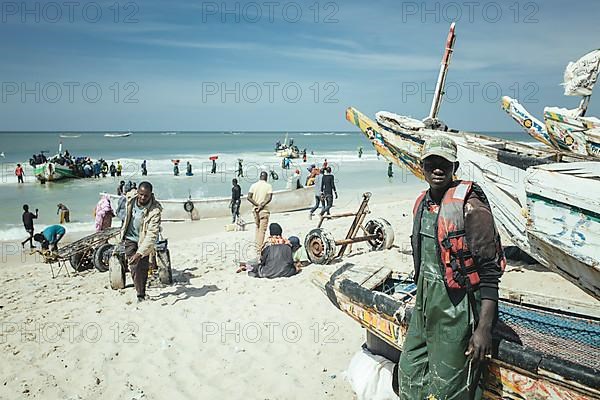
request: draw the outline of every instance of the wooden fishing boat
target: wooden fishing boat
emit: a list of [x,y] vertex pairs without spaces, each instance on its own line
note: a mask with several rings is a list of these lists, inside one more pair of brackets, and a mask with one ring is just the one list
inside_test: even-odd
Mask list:
[[584,117],[578,114],[582,111],[555,107],[545,107],[544,112],[544,124],[536,118],[514,99],[507,96],[502,98],[502,107],[515,121],[521,125],[530,136],[552,148],[560,151],[586,155],[600,159],[600,120],[594,117]]
[[34,166],[34,174],[40,182],[53,181],[72,178],[77,178],[79,177],[70,167],[53,162],[47,162],[42,164],[38,164]]
[[[158,199],[163,208],[162,219],[179,221],[226,217],[231,217],[230,197],[220,197],[222,198],[186,199]],[[273,192],[273,198],[269,206],[271,213],[295,211],[310,208],[314,202],[314,187],[305,187],[294,190],[282,190]],[[247,200],[247,195],[241,197],[240,215],[251,214],[252,206]],[[110,197],[113,209],[117,209],[119,196],[105,193],[101,193],[100,196],[107,195]]]
[[575,62],[569,63],[565,69],[563,85],[565,96],[581,96],[582,98],[578,107],[574,109],[569,109],[554,107],[545,107],[544,112],[544,123],[535,118],[515,99],[506,96],[502,97],[502,107],[530,136],[552,148],[563,151],[576,153],[600,158],[600,119],[593,117],[585,117],[594,86],[600,70],[600,50],[595,50],[588,53]]
[[288,145],[288,134],[286,133],[285,139],[283,143],[278,142],[275,148],[275,152],[276,156],[283,158],[291,158],[293,159],[301,157],[300,151],[297,146],[293,144],[293,138]]
[[[597,339],[600,332],[600,319],[598,315],[586,316],[542,308],[536,305],[511,301],[505,298],[499,301],[499,323],[495,327],[493,357],[484,376],[485,383],[484,398],[488,399],[579,400],[600,398],[600,345]],[[372,352],[397,362],[406,336],[414,301],[416,285],[403,274],[385,267],[345,264],[333,273],[323,269],[313,272],[312,282],[321,289],[336,307],[367,329],[367,345]],[[517,297],[513,291],[512,298]]]
[[39,164],[34,164],[33,159],[29,161],[34,170],[34,175],[38,181],[42,182],[62,180],[65,179],[79,178],[80,176],[71,166],[62,164],[58,161],[63,158],[62,155],[62,140],[59,144],[58,153],[54,156],[50,158],[46,162]]
[[[600,253],[600,204],[596,199],[600,198],[600,175],[598,162],[589,161],[590,157],[541,149],[537,147],[466,132],[441,131],[426,129],[411,131],[397,127],[392,130],[376,123],[354,108],[348,108],[347,119],[359,127],[381,155],[397,165],[406,168],[419,178],[424,179],[420,164],[420,146],[429,135],[447,135],[457,143],[458,155],[461,166],[457,172],[457,178],[476,181],[484,190],[490,202],[497,225],[513,243],[536,259],[545,266],[559,273],[600,299],[600,267],[598,257]],[[546,208],[541,209],[540,201],[531,201],[532,195],[542,189],[547,197]],[[568,236],[561,241],[550,235],[540,246],[540,239],[549,232]],[[550,220],[559,231],[553,230],[542,220]],[[581,238],[575,244],[566,239]],[[558,215],[564,215],[560,220],[552,221]],[[575,197],[579,200],[575,206],[572,201]],[[562,195],[551,194],[552,190]],[[537,179],[543,174],[544,180]],[[560,252],[562,258],[556,258]]]
[[128,137],[132,135],[134,133],[130,132],[125,132],[127,133],[107,133],[103,136],[105,137],[116,138]]
[[[479,134],[448,129],[437,117],[443,91],[443,85],[452,50],[454,29],[454,24],[450,31],[430,115],[422,121],[388,112],[376,113],[377,123],[350,106],[346,112],[346,119],[361,129],[379,153],[389,161],[406,168],[416,176],[423,179],[420,163],[421,147],[425,139],[433,135],[446,135],[456,142],[460,167],[456,174],[459,179],[477,181],[488,197],[497,225],[514,244],[544,265],[578,285],[596,298],[600,298],[599,242],[593,239],[600,237],[600,203],[590,200],[590,194],[600,194],[600,179],[597,159],[592,156],[527,144],[508,141]],[[552,219],[557,215],[563,215],[559,224],[570,236],[584,239],[569,243],[565,238],[557,239],[551,236],[544,241],[544,234],[550,232],[550,228],[542,221]],[[560,200],[550,195],[548,190],[544,190],[550,200],[544,203],[548,206],[542,209],[539,201],[527,200],[544,185],[560,189]],[[543,182],[532,178],[545,172]],[[571,201],[572,197],[580,200],[575,206]],[[576,218],[581,213],[586,217]],[[559,235],[567,235],[551,231]],[[579,192],[585,189],[587,193]]]

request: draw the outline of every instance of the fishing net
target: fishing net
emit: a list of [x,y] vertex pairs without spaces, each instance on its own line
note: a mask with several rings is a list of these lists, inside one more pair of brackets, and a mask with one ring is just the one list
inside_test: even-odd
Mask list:
[[505,302],[499,302],[499,316],[500,322],[497,327],[497,333],[502,337],[507,340],[519,343],[534,350],[566,360],[593,368],[600,369],[600,323],[596,320],[554,313]]

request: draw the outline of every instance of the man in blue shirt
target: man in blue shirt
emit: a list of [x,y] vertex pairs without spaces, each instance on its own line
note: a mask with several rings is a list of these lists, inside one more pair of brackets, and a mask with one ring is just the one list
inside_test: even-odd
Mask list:
[[60,225],[52,225],[47,227],[40,233],[34,235],[34,241],[41,243],[42,249],[48,249],[51,251],[58,250],[58,242],[62,239],[66,232],[65,228]]

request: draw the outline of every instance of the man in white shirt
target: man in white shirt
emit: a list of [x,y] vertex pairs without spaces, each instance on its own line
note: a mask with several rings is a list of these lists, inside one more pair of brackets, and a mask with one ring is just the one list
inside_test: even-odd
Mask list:
[[272,192],[273,192],[271,184],[267,183],[267,172],[263,171],[260,175],[260,180],[252,185],[249,190],[248,196],[248,200],[254,207],[253,213],[254,215],[256,227],[255,240],[258,254],[260,254],[264,241],[265,233],[269,223],[270,212],[268,206],[272,199]]

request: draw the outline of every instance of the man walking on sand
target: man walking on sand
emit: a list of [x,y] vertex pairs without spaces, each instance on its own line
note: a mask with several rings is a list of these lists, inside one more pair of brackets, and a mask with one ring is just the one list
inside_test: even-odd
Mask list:
[[152,184],[145,181],[140,183],[137,191],[131,190],[126,194],[126,214],[124,223],[121,229],[120,238],[124,245],[128,265],[137,294],[138,303],[144,300],[149,266],[149,259],[155,250],[155,246],[160,230],[162,206],[154,197]]
[[482,394],[480,378],[487,359],[491,358],[493,323],[497,316],[498,284],[505,265],[505,260],[500,240],[486,196],[476,183],[452,179],[458,167],[456,143],[444,136],[436,135],[425,141],[422,151],[422,169],[429,188],[418,197],[413,208],[413,227],[411,239],[417,287],[416,300],[398,367],[399,396],[401,400],[409,400],[430,398],[459,400],[480,399]]
[[29,211],[29,207],[26,203],[23,207],[24,211],[22,215],[22,220],[26,231],[29,235],[29,238],[21,242],[23,249],[25,244],[25,243],[29,242],[31,250],[36,247],[32,244],[34,232],[34,224],[33,220],[38,218],[38,208],[34,214]]
[[322,216],[326,214],[330,216],[330,210],[333,205],[334,193],[337,200],[338,194],[335,185],[335,178],[332,172],[331,167],[324,168],[325,174],[322,178],[321,185],[321,191],[324,197],[322,210],[320,214]]
[[264,241],[265,233],[269,223],[270,212],[268,206],[272,199],[272,192],[273,192],[271,184],[267,183],[268,174],[263,170],[260,175],[260,180],[252,185],[249,190],[248,196],[248,200],[254,207],[253,212],[256,226],[255,241],[257,249],[257,253],[260,254]]

